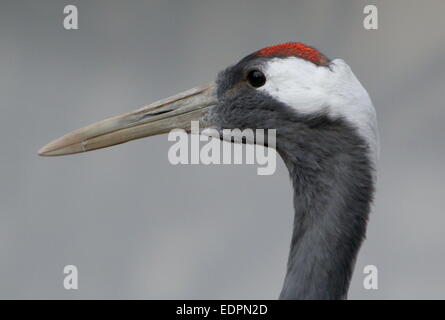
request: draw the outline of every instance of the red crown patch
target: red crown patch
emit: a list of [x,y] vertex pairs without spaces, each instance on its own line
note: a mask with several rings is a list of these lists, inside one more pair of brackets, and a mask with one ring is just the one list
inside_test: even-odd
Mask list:
[[304,44],[300,42],[288,42],[290,43],[285,43],[267,47],[260,50],[254,54],[261,57],[284,56],[295,56],[309,61],[317,65],[328,65],[328,59],[317,50]]

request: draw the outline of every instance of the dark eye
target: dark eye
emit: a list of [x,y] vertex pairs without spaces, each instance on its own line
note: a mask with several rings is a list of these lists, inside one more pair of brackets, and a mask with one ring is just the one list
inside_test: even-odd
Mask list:
[[247,76],[247,79],[250,85],[256,88],[260,87],[264,85],[266,81],[266,77],[265,76],[261,71],[257,70],[253,70],[249,72]]

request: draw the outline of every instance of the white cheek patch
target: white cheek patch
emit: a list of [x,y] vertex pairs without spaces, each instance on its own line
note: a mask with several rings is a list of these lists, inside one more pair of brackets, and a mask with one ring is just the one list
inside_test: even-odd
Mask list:
[[367,92],[360,83],[346,63],[340,59],[333,60],[329,67],[318,66],[305,60],[295,57],[275,58],[270,60],[265,67],[266,84],[258,89],[266,93],[281,102],[293,108],[301,114],[312,114],[325,111],[334,118],[341,117],[345,119],[358,130],[359,134],[368,142],[370,148],[372,160],[377,161],[379,151],[376,115],[375,110]]
[[265,85],[258,89],[267,93],[276,99],[294,108],[301,113],[306,114],[311,114],[321,110],[322,104],[326,102],[328,92],[325,87],[326,78],[329,71],[326,67],[318,67],[311,63],[302,59],[294,57],[284,58],[286,59],[278,58],[272,59],[267,65],[264,71],[267,79]]

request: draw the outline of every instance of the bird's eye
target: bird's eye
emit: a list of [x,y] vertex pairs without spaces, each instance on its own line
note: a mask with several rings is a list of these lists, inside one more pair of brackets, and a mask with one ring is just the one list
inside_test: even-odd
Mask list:
[[266,81],[266,77],[265,76],[261,71],[257,70],[253,70],[249,72],[247,76],[247,79],[250,85],[256,88],[260,87],[264,85]]

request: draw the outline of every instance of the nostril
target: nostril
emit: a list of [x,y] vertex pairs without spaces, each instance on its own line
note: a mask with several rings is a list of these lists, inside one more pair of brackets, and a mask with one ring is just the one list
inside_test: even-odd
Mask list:
[[148,113],[142,115],[139,119],[139,121],[140,121],[147,118],[154,116],[160,115],[171,111],[173,110],[158,110],[160,111],[155,111]]
[[170,112],[172,110],[162,110],[154,112],[153,112],[146,115],[147,116],[153,116],[162,114]]

